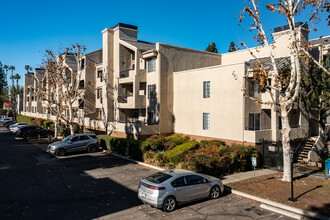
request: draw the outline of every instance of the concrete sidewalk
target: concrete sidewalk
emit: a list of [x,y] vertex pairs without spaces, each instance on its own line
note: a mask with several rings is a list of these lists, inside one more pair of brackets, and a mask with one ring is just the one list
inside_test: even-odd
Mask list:
[[260,170],[256,170],[254,175],[254,171],[251,171],[234,174],[222,177],[223,178],[219,178],[222,180],[223,184],[233,183],[236,182],[251,178],[253,178],[255,174],[255,177],[257,177],[272,174],[276,173],[278,172],[273,170],[267,169],[264,169]]

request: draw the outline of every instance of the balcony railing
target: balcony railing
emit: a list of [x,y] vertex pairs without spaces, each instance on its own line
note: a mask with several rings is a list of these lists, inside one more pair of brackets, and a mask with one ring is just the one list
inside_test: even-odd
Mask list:
[[134,94],[131,94],[127,95],[118,95],[118,102],[121,103],[127,103],[127,99],[128,97],[132,97],[133,95]]
[[130,69],[126,70],[120,71],[120,78],[125,78],[129,77],[129,73],[131,70],[135,70],[133,69]]

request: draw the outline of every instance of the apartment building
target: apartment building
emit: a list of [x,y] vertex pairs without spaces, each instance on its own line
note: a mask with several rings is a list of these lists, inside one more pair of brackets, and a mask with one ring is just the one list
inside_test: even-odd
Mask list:
[[[272,105],[258,104],[249,99],[244,99],[242,90],[247,89],[249,95],[265,101],[270,100],[270,95],[258,89],[251,79],[253,65],[256,61],[251,56],[249,50],[243,50],[222,54],[217,54],[160,43],[153,43],[138,40],[138,30],[136,26],[120,23],[102,31],[102,49],[85,54],[82,58],[81,67],[77,67],[76,62],[70,63],[70,56],[66,61],[70,71],[81,70],[78,87],[82,90],[81,97],[74,105],[78,112],[75,121],[89,129],[107,131],[116,136],[140,138],[154,134],[173,133],[180,133],[191,136],[197,139],[220,139],[230,142],[247,143],[252,144],[259,143],[261,138],[272,141],[279,140],[281,127],[278,113]],[[274,44],[276,60],[282,66],[288,65],[287,61],[281,58],[289,56],[287,27],[274,28],[273,38],[277,40]],[[290,114],[291,134],[292,139],[298,139],[307,135],[310,125],[310,121],[302,115],[296,104]],[[330,36],[309,41],[318,49],[313,49],[313,56],[328,62]],[[40,109],[32,107],[30,95],[33,83],[29,77],[29,73],[24,75],[24,100],[23,114],[34,114]],[[250,48],[266,65],[269,61],[267,48]],[[301,42],[308,41],[308,31],[303,27],[298,35]],[[314,126],[315,133],[319,132],[318,127]]]
[[41,114],[43,113],[42,104],[36,93],[37,84],[41,84],[42,77],[45,72],[45,70],[40,68],[35,68],[34,72],[30,72],[26,74],[24,74],[24,79],[23,100],[23,113],[25,114],[36,115],[40,113]]

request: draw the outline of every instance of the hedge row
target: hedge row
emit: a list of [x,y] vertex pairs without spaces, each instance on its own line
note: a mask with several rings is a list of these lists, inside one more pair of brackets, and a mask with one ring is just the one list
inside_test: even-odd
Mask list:
[[98,135],[102,147],[125,156],[150,163],[159,166],[170,168],[185,168],[191,170],[216,176],[221,176],[236,172],[251,170],[251,157],[256,155],[256,151],[254,147],[238,145],[227,146],[224,141],[216,140],[204,140],[199,143],[192,141],[187,137],[184,137],[176,134],[171,136],[155,135],[149,138],[145,141],[126,139],[113,137],[106,135]]
[[32,120],[35,120],[35,118],[27,116],[19,115],[18,114],[16,118],[18,122],[22,122],[28,124],[32,125],[30,124],[32,124]]

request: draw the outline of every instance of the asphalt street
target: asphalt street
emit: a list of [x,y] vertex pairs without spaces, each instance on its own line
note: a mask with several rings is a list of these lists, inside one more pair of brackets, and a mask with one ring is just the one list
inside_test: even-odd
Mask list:
[[214,200],[205,200],[180,206],[175,212],[165,213],[142,203],[137,197],[136,192],[140,179],[149,175],[156,171],[101,152],[97,152],[92,154],[82,153],[75,154],[68,157],[57,158],[44,151],[38,146],[27,141],[15,138],[4,128],[0,126],[0,219],[181,219],[278,219],[276,218],[287,219],[286,217],[261,209],[259,203],[226,192],[221,198]]

